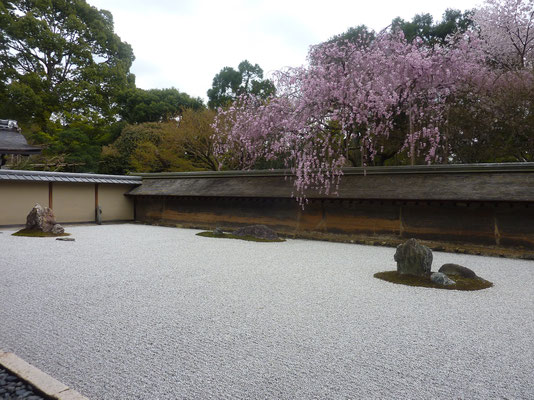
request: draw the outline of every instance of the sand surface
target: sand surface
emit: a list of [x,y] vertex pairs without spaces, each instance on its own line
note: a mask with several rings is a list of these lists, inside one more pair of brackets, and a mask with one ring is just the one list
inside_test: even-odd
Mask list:
[[11,237],[9,229],[0,234],[0,349],[13,352],[59,380],[92,399],[294,399],[397,398],[534,399],[534,262],[434,252],[433,270],[450,261],[473,269],[477,274],[495,283],[493,288],[475,292],[462,292],[400,286],[372,278],[375,272],[395,269],[392,248],[288,239],[285,243],[262,243],[198,237],[193,230],[127,224],[67,227],[76,242],[61,242],[51,238]]

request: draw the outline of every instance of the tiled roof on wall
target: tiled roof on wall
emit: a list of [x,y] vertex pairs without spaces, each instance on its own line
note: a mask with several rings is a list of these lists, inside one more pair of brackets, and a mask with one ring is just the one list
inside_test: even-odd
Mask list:
[[34,171],[27,171],[0,169],[0,182],[5,181],[26,181],[49,182],[92,183],[115,184],[127,184],[136,185],[141,184],[142,178],[139,176],[117,175],[109,175],[82,173],[68,173],[56,172]]
[[[534,201],[534,163],[508,163],[502,164],[431,165],[417,166],[350,168],[344,169],[337,193],[332,192],[328,195],[311,189],[306,192],[306,198],[333,199],[364,199],[414,201],[442,200],[451,201]],[[294,176],[288,171],[281,170],[263,171],[220,171],[142,174],[143,184],[130,191],[127,195],[132,196],[211,197],[287,198],[295,194],[293,183]]]

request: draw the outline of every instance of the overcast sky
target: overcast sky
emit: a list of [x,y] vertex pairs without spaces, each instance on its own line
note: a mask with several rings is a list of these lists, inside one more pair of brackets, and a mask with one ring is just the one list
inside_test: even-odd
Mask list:
[[131,70],[136,76],[137,86],[144,89],[174,87],[195,97],[206,99],[206,92],[211,86],[214,75],[226,66],[237,67],[240,61],[246,59],[261,66],[267,75],[275,70],[288,66],[298,66],[305,63],[309,46],[321,42],[354,26],[364,24],[376,30],[380,30],[388,26],[393,18],[399,16],[407,20],[419,13],[429,13],[439,20],[446,8],[465,10],[481,4],[481,0],[364,0],[219,0],[87,0],[94,7],[109,10],[113,14],[116,33],[132,46],[136,59]]

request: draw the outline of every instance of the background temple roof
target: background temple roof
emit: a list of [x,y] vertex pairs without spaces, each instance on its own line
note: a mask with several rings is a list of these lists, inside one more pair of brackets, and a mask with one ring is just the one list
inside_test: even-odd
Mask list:
[[41,152],[41,148],[28,145],[28,144],[25,138],[19,131],[15,123],[15,128],[4,124],[0,124],[0,154],[21,154],[25,155],[38,154]]

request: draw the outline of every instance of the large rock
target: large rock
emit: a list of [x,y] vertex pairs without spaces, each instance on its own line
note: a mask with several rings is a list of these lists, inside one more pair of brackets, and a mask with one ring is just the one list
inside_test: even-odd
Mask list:
[[448,263],[443,265],[438,271],[447,275],[454,275],[466,278],[476,279],[478,277],[475,272],[468,268],[460,265],[451,263]]
[[40,204],[36,204],[27,216],[26,229],[37,230],[45,232],[51,232],[53,228],[56,224],[55,217],[53,212],[50,208],[46,207],[42,207]]
[[102,223],[102,209],[100,205],[98,205],[95,210],[95,222],[99,225],[103,224]]
[[454,285],[456,282],[452,280],[446,275],[443,273],[439,272],[435,272],[431,274],[431,281],[442,286],[447,286]]
[[429,276],[430,274],[433,257],[431,250],[427,246],[421,245],[416,239],[410,239],[406,242],[398,246],[394,258],[397,263],[397,270],[399,274],[419,276]]
[[43,207],[39,204],[36,204],[27,216],[26,229],[31,230],[36,230],[44,232],[50,232],[54,234],[60,234],[64,233],[64,228],[60,225],[56,223],[54,214],[52,210],[48,207]]
[[255,238],[261,239],[274,240],[278,239],[278,234],[270,228],[264,225],[250,225],[252,226],[247,226],[240,228],[232,233],[236,236],[251,236]]

